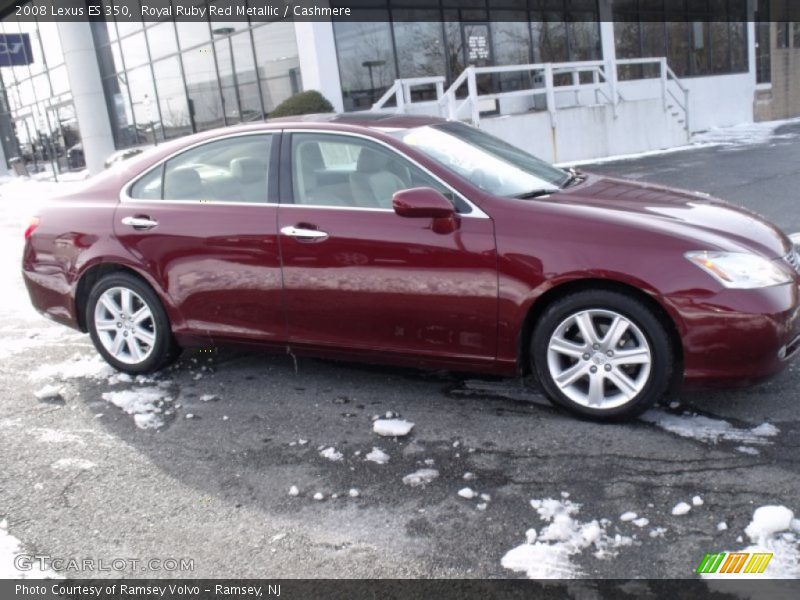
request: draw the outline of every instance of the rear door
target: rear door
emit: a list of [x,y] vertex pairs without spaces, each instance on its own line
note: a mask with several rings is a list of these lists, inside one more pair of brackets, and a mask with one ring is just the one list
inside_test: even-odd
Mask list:
[[[285,133],[282,148],[282,199],[278,219],[290,343],[336,349],[376,350],[416,356],[435,356],[479,361],[494,360],[496,350],[497,288],[496,256],[492,221],[475,207],[456,197],[447,186],[394,150],[369,138],[352,134],[299,132]],[[431,219],[401,218],[392,209],[393,192],[419,186],[433,187],[458,202],[461,211],[454,231],[434,232]]]
[[149,171],[126,189],[115,213],[114,229],[117,236],[139,264],[156,278],[184,319],[184,328],[190,332],[222,338],[238,338],[282,342],[286,339],[276,225],[278,192],[276,172],[278,164],[279,133],[238,134],[205,142],[182,152]]

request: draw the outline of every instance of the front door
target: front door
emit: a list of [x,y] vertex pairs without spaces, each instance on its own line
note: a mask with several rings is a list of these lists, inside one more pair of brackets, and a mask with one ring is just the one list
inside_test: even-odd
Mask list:
[[[455,198],[446,186],[393,150],[377,142],[356,135],[296,132],[284,140],[281,162],[290,164],[291,176],[282,180],[282,198],[293,201],[279,206],[278,222],[290,343],[324,348],[390,352],[413,356],[434,356],[481,361],[496,357],[497,272],[492,220],[477,212],[459,217],[457,228],[450,232],[434,232],[431,219],[399,217],[392,209],[392,194],[398,190],[422,186],[433,187]],[[470,210],[462,199],[462,210]]]
[[182,316],[183,323],[177,324],[176,331],[218,338],[236,338],[285,343],[286,331],[281,296],[280,263],[276,233],[277,203],[277,182],[271,171],[271,155],[275,153],[274,169],[277,165],[277,135],[259,134],[236,136],[206,143],[184,152],[149,171],[129,188],[114,217],[115,233],[134,259],[156,278]]

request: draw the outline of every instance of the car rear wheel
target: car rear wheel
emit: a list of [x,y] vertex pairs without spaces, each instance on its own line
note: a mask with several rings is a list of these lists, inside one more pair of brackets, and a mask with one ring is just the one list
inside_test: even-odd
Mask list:
[[666,393],[673,373],[674,358],[666,328],[647,306],[635,299],[617,292],[600,290],[575,293],[560,299],[545,310],[534,331],[531,342],[532,367],[549,398],[555,403],[578,415],[600,420],[616,420],[633,417],[646,410]]
[[90,292],[86,308],[86,320],[92,340],[96,348],[106,361],[120,371],[134,374],[154,371],[165,366],[177,357],[179,350],[174,340],[166,313],[159,299],[150,287],[136,277],[126,273],[110,274],[98,281]]

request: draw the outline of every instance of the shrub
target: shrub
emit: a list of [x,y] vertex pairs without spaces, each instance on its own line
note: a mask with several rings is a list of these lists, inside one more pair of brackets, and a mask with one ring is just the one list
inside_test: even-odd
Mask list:
[[269,113],[268,117],[273,118],[318,113],[328,113],[334,111],[333,107],[329,101],[319,92],[315,90],[309,90],[297,94],[280,103],[273,111]]

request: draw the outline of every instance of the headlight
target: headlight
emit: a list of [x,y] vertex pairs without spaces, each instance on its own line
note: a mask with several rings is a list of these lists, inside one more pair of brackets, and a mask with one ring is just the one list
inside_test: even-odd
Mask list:
[[788,236],[791,241],[795,247],[795,248],[800,249],[800,231],[799,233],[795,233],[791,234]]
[[767,287],[789,283],[793,280],[792,275],[774,262],[755,254],[712,251],[686,252],[685,257],[690,261],[705,271],[727,288],[742,289],[750,289]]

